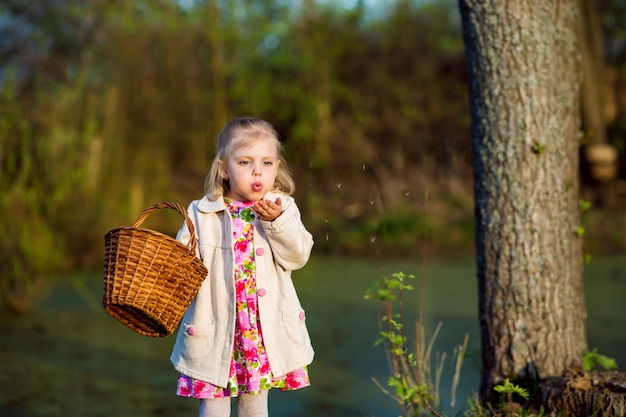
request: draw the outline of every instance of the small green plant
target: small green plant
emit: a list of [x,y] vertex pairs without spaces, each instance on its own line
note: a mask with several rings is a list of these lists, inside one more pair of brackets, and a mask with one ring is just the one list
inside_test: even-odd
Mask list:
[[495,391],[504,395],[506,395],[507,402],[512,402],[513,398],[513,394],[516,394],[526,400],[529,398],[529,394],[528,390],[518,385],[513,383],[507,378],[504,382],[494,387]]
[[529,391],[526,389],[518,385],[513,383],[507,378],[500,384],[495,386],[494,390],[502,395],[501,402],[501,412],[507,417],[512,417],[516,416],[519,417],[532,415],[522,408],[523,406],[513,401],[513,395],[516,394],[526,400],[530,397]]
[[[402,413],[406,416],[411,415],[417,415],[422,409],[426,408],[434,415],[439,415],[431,403],[434,399],[426,383],[421,383],[417,368],[417,362],[414,355],[408,351],[404,328],[403,317],[404,319],[402,297],[403,291],[410,291],[414,288],[406,282],[416,277],[399,272],[381,278],[368,288],[365,296],[366,300],[373,299],[377,300],[382,304],[383,312],[379,312],[380,337],[376,340],[375,345],[385,344],[388,352],[392,374],[388,380],[388,386],[394,389],[394,394],[382,389],[397,401]],[[394,313],[394,306],[397,302],[399,313]]]
[[542,154],[545,152],[545,144],[540,142],[539,141],[536,145],[536,150],[537,154],[541,155]]
[[585,371],[590,372],[596,371],[600,368],[606,370],[610,370],[618,368],[617,364],[614,358],[611,358],[601,354],[597,353],[597,349],[593,349],[592,351],[588,351],[583,354],[583,367]]
[[[430,362],[433,343],[441,326],[440,324],[426,347],[423,327],[420,321],[417,325],[417,341],[415,354],[409,351],[405,334],[403,296],[404,291],[412,291],[413,287],[409,282],[414,276],[400,272],[381,278],[370,286],[366,292],[365,299],[373,299],[378,301],[379,310],[378,314],[380,331],[379,336],[374,345],[384,344],[389,360],[391,374],[386,385],[394,391],[391,392],[376,382],[381,390],[395,399],[403,416],[419,416],[426,415],[440,417],[439,405],[438,384],[443,366],[444,355],[437,364],[435,375],[436,382],[432,381]],[[458,384],[458,377],[468,341],[467,334],[463,345],[458,347],[455,374],[452,389],[453,395]]]
[[581,213],[583,213],[587,211],[591,208],[592,204],[592,203],[583,199],[579,199],[579,209]]

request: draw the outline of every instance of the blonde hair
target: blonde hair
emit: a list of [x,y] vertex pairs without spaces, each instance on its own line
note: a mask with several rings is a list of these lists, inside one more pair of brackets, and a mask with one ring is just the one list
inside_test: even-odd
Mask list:
[[228,180],[222,177],[219,166],[227,160],[235,149],[260,138],[270,139],[276,144],[279,161],[278,170],[273,189],[291,196],[295,191],[295,185],[281,151],[282,146],[277,133],[273,126],[265,120],[249,117],[239,117],[234,119],[226,125],[217,138],[217,147],[211,168],[205,180],[205,193],[209,199],[213,201],[226,193],[230,187]]

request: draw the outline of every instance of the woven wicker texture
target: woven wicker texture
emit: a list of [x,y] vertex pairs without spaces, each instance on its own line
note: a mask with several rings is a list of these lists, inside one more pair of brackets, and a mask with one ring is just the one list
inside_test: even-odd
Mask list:
[[[105,236],[104,285],[103,306],[106,312],[126,326],[139,334],[155,337],[163,337],[171,335],[176,329],[182,317],[207,275],[207,269],[196,255],[196,240],[194,227],[184,208],[177,203],[163,202],[149,207],[137,218],[132,227],[119,227],[108,232]],[[191,238],[187,247],[171,237],[161,233],[139,227],[148,216],[155,211],[164,208],[171,208],[181,213],[191,234]]]

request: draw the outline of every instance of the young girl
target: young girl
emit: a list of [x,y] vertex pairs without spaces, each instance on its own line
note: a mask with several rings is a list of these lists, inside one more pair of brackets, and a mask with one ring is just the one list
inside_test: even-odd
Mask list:
[[[281,146],[275,129],[266,121],[253,118],[235,118],[223,129],[218,138],[216,155],[206,180],[204,197],[191,203],[187,210],[197,233],[199,255],[209,272],[197,295],[183,317],[171,357],[172,364],[179,373],[177,395],[200,399],[200,417],[230,417],[230,397],[238,397],[238,416],[243,417],[268,416],[268,389],[293,390],[309,386],[308,365],[312,362],[314,354],[305,322],[305,316],[291,279],[291,271],[302,268],[308,261],[313,244],[313,237],[305,228],[292,195],[295,186],[280,152]],[[184,245],[189,241],[189,231],[184,224],[177,237]]]

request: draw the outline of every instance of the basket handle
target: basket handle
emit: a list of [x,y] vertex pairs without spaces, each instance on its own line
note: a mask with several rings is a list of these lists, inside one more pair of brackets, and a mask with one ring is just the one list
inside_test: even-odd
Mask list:
[[195,255],[196,251],[196,240],[195,229],[191,220],[187,214],[186,209],[179,204],[170,202],[161,202],[153,205],[149,207],[141,214],[137,218],[134,223],[132,227],[136,228],[140,226],[147,217],[152,213],[157,210],[166,208],[170,208],[175,210],[182,214],[185,220],[188,229],[190,233],[190,238],[188,243],[188,247]]

